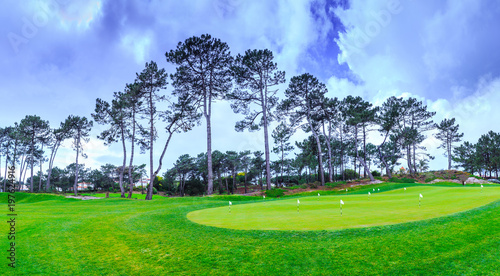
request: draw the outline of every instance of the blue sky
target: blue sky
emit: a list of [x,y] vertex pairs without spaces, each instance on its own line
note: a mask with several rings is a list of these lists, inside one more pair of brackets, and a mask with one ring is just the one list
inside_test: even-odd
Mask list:
[[[1,67],[1,84],[0,93],[2,100],[0,126],[7,126],[20,121],[26,114],[42,116],[55,127],[70,114],[89,117],[94,110],[96,98],[110,100],[114,91],[122,91],[126,83],[134,82],[135,74],[143,69],[146,62],[153,60],[172,74],[174,67],[165,61],[165,53],[190,36],[208,33],[228,43],[233,55],[249,49],[272,49],[280,69],[286,71],[287,81],[294,75],[308,72],[316,76],[327,85],[330,97],[342,98],[348,95],[358,95],[378,105],[390,96],[415,97],[425,102],[430,110],[438,112],[433,121],[455,117],[465,135],[464,139],[474,142],[489,130],[500,132],[494,118],[500,118],[500,59],[498,30],[500,10],[500,2],[486,0],[442,1],[381,0],[373,1],[269,1],[265,0],[147,1],[46,0],[23,1],[6,0],[0,13],[3,38],[0,43]],[[262,133],[236,133],[233,124],[242,117],[233,113],[226,101],[214,104],[213,125],[213,148],[221,150],[263,150]],[[164,160],[165,168],[170,167],[180,154],[195,155],[206,150],[205,128],[203,124],[190,132],[175,136]],[[96,168],[105,163],[121,164],[121,151],[118,145],[106,146],[96,138],[103,126],[96,125],[86,149],[89,156],[84,162],[87,167]],[[445,168],[446,163],[441,150],[437,150],[439,143],[428,133],[429,138],[423,143],[436,158],[431,164],[432,169]],[[65,166],[75,160],[68,141],[60,152],[56,165]],[[293,139],[302,141],[307,135],[298,132]],[[379,135],[374,131],[370,137],[375,144]],[[148,162],[145,154],[138,157],[141,163]],[[287,83],[279,91],[282,96]],[[157,142],[164,143],[165,134]],[[172,90],[168,85],[166,95]]]

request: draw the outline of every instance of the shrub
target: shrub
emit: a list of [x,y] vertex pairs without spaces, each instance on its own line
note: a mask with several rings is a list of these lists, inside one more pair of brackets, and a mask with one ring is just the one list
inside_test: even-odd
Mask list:
[[489,179],[491,180],[487,180],[493,183],[495,183],[500,184],[500,180],[496,179]]
[[345,171],[344,169],[345,178],[348,180],[356,179],[359,178],[359,174],[355,171],[351,169],[346,169]]
[[309,187],[312,189],[316,189],[317,187],[321,185],[322,184],[318,181],[316,181],[312,183],[309,183]]
[[285,191],[285,190],[277,188],[269,190],[267,190],[265,192],[266,196],[269,197],[274,197],[274,198],[283,196]]
[[430,178],[426,178],[425,181],[427,183],[428,183],[436,179],[436,177],[428,177]]
[[333,188],[343,184],[346,184],[346,181],[339,181],[337,182],[333,182],[325,183],[325,187],[326,186]]
[[158,192],[156,188],[154,186],[153,188],[153,194],[157,194]]
[[415,179],[407,178],[400,178],[402,179],[394,178],[395,177],[388,179],[388,182],[401,183],[415,183],[416,181]]
[[373,177],[380,177],[381,175],[381,173],[375,170],[371,172]]

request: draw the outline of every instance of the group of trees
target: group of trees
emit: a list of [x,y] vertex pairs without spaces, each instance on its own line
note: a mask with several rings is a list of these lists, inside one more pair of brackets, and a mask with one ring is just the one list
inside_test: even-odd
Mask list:
[[[391,97],[378,107],[360,97],[348,96],[344,99],[328,98],[326,85],[309,73],[293,76],[284,92],[286,98],[280,101],[277,87],[286,81],[284,71],[280,71],[270,50],[248,50],[242,55],[232,56],[226,43],[207,34],[187,39],[165,53],[166,61],[175,65],[175,72],[170,75],[153,61],[146,63],[145,67],[131,83],[127,83],[123,91],[115,92],[110,102],[98,98],[92,116],[95,122],[107,126],[98,136],[105,144],[120,143],[123,151],[123,161],[117,172],[118,185],[123,198],[125,196],[127,181],[130,198],[134,183],[134,157],[137,145],[142,152],[149,152],[149,182],[146,199],[151,199],[154,185],[163,166],[163,160],[173,135],[177,133],[189,131],[203,119],[206,123],[207,152],[196,157],[182,155],[162,179],[165,185],[176,183],[179,193],[183,195],[187,183],[196,179],[204,186],[207,194],[213,194],[215,179],[219,191],[225,187],[228,192],[234,190],[237,173],[243,173],[246,182],[256,176],[261,187],[271,188],[272,173],[280,174],[278,184],[285,182],[284,176],[294,174],[300,178],[304,170],[316,176],[321,185],[339,179],[345,180],[348,168],[374,180],[371,170],[376,165],[390,177],[399,160],[404,159],[410,174],[420,171],[431,157],[422,145],[428,131],[438,129],[436,136],[443,144],[450,168],[453,155],[466,154],[452,149],[463,135],[459,133],[454,118],[437,124],[432,121],[435,112],[428,111],[426,105],[414,98]],[[51,151],[45,189],[49,190],[53,163],[62,141],[72,138],[76,153],[74,191],[79,177],[79,156],[85,156],[80,145],[88,138],[93,122],[84,117],[69,116],[58,129],[50,129],[49,124],[36,116],[28,116],[17,125],[1,129],[1,156],[5,156],[5,164],[13,162],[21,165],[21,177],[25,176],[27,168],[31,169],[30,190],[34,190],[33,170],[38,164],[41,174],[45,148]],[[235,126],[236,131],[252,131],[263,130],[264,143],[262,152],[221,152],[212,150],[212,103],[222,100],[229,101],[234,112],[245,116]],[[301,151],[292,158],[286,158],[295,147],[289,141],[298,128],[312,136],[294,145]],[[377,145],[368,142],[369,134],[376,129],[384,139]],[[496,170],[495,159],[488,156],[480,158],[488,169]],[[271,133],[275,147],[271,149],[269,134],[272,121],[278,121],[278,125]],[[173,88],[170,96],[165,93],[169,77]],[[279,156],[279,160],[272,162],[270,156],[271,150]],[[159,160],[154,160],[154,153],[159,150],[160,154]],[[475,145],[476,152],[482,153],[483,149]],[[231,190],[227,177],[232,178]],[[42,190],[41,179],[37,190]],[[164,142],[158,146],[160,136]]]
[[453,149],[453,155],[452,159],[458,164],[458,166],[471,173],[479,173],[486,177],[489,172],[489,177],[493,177],[493,172],[495,173],[495,177],[498,178],[498,172],[500,168],[500,133],[496,133],[490,130],[488,133],[481,136],[475,144],[466,141],[459,146]]
[[[13,164],[19,168],[19,184],[23,183],[29,187],[30,192],[39,191],[43,190],[47,191],[51,190],[52,168],[59,148],[64,140],[69,139],[73,140],[72,146],[76,152],[76,163],[74,167],[74,173],[76,176],[73,183],[75,194],[78,181],[78,171],[79,173],[78,159],[79,155],[85,156],[81,148],[82,142],[88,138],[92,125],[92,121],[89,121],[84,117],[75,116],[71,115],[55,129],[50,128],[49,122],[35,115],[28,115],[23,119],[12,126],[0,128],[0,157],[3,156],[5,160],[5,176],[9,165]],[[43,163],[49,161],[48,176],[42,182],[42,174]],[[38,181],[35,182],[34,167],[39,166]],[[45,158],[44,148],[50,150],[50,158]],[[3,183],[3,189],[5,191],[6,179],[4,176]],[[26,175],[29,168],[30,176],[26,182]]]

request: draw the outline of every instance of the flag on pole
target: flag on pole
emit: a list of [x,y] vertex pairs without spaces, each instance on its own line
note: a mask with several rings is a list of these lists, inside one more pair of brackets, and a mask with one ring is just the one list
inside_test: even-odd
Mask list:
[[374,191],[375,191],[374,187],[373,190]]
[[406,187],[404,187],[405,192],[406,191]]
[[481,188],[483,188],[483,185],[481,183]]
[[370,191],[369,193],[368,191],[368,195],[371,195]]
[[320,196],[319,192],[318,194],[318,198]]
[[342,206],[344,203],[341,199],[340,202],[340,213],[342,217]]
[[297,212],[299,212],[299,206],[300,202],[298,198],[297,200]]
[[421,204],[421,198],[423,198],[423,195],[421,194],[419,194],[419,208]]
[[265,195],[263,195],[263,199],[265,199]]
[[231,207],[232,203],[233,202],[229,201],[229,213],[231,213]]
[[418,196],[421,198],[423,198],[423,195],[421,194]]

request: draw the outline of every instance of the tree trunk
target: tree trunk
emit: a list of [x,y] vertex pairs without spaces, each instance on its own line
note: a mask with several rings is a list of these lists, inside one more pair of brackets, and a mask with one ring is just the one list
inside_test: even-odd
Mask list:
[[77,196],[78,174],[79,170],[78,163],[79,154],[80,144],[80,132],[78,131],[77,141],[76,145],[77,151],[76,160],[75,175],[75,179],[73,189],[74,187],[74,192],[75,196]]
[[34,184],[33,179],[34,163],[34,157],[32,153],[31,160],[31,172],[30,179],[31,177],[30,182],[30,192],[33,193],[33,188]]
[[213,191],[213,178],[212,161],[212,157],[211,136],[211,93],[208,97],[208,110],[205,114],[207,125],[207,160],[208,180],[207,195],[212,195]]
[[327,143],[327,147],[329,160],[328,159],[329,178],[329,182],[333,182],[332,176],[333,172],[332,166],[332,162],[331,143],[331,124],[329,129],[329,133],[330,134],[326,135],[325,127],[323,123],[323,133],[325,137]]
[[150,182],[147,188],[147,192],[145,200],[152,200],[153,190],[153,183],[156,176],[154,175],[153,168],[153,156],[154,128],[154,124],[153,103],[152,96],[153,92],[151,87],[151,89],[149,94],[150,116]]
[[[130,159],[128,172],[129,178],[129,191],[128,198],[132,198],[133,188],[134,185],[133,180],[132,172],[134,156],[135,136],[135,130],[136,126],[135,119],[135,107],[132,107],[132,127],[131,146],[131,154]],[[141,187],[142,185],[142,176],[141,178]]]
[[46,191],[50,191],[50,181],[53,165],[54,160],[59,146],[60,145],[60,141],[56,141],[53,149],[51,155],[49,162],[48,179],[47,177]]
[[[42,178],[43,174],[42,170],[43,156],[40,159],[40,167],[39,165],[40,170],[38,171],[40,171],[39,182],[39,187],[38,192],[41,192],[42,190]],[[44,144],[42,143],[42,151],[43,153],[43,148]]]
[[322,159],[322,151],[319,136],[314,129],[309,117],[307,117],[307,120],[311,129],[312,132],[316,140],[318,152],[319,166],[319,172],[320,176],[321,186],[324,186],[325,183],[324,178],[323,166]]
[[413,174],[413,169],[412,162],[411,147],[409,144],[407,147],[407,162],[408,168],[410,172],[410,174]]
[[263,102],[262,108],[263,112],[264,128],[265,149],[266,167],[266,184],[267,190],[271,190],[271,178],[270,157],[269,141],[268,132],[267,111]]
[[357,140],[357,125],[355,128],[355,146],[356,156],[360,163],[364,168],[365,171],[368,171],[368,177],[369,175],[370,181],[375,181],[374,177],[373,176],[369,170],[367,168],[367,166],[363,159],[359,157],[359,152],[357,146],[358,145]]
[[121,129],[121,135],[123,151],[123,157],[122,168],[120,169],[119,182],[120,189],[122,198],[125,198],[125,190],[123,184],[123,179],[126,163],[126,149],[125,140],[124,127],[122,124]]

